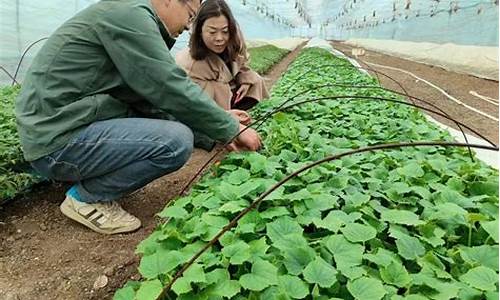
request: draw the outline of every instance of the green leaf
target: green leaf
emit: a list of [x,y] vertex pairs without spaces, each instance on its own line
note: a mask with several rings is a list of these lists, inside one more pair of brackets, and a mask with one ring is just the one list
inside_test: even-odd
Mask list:
[[326,211],[338,206],[338,197],[325,193],[320,193],[322,194],[313,194],[311,195],[311,199],[306,199],[304,202],[307,208],[311,210]]
[[387,292],[384,288],[381,282],[375,279],[364,277],[351,281],[347,282],[347,289],[355,299],[364,300],[377,300],[382,299]]
[[348,223],[345,227],[341,229],[342,232],[347,239],[352,242],[365,242],[374,238],[375,238],[377,231],[372,227],[368,225],[364,225],[356,223]]
[[496,291],[496,287],[495,285],[498,281],[498,275],[495,271],[491,269],[486,267],[481,266],[470,270],[465,274],[460,277],[460,280],[466,283],[470,286],[484,291]]
[[381,269],[380,272],[381,277],[384,282],[394,285],[398,287],[405,287],[411,282],[411,278],[408,273],[404,266],[400,263],[393,261],[387,266]]
[[416,238],[409,236],[400,236],[396,241],[396,245],[399,253],[402,257],[409,260],[413,260],[425,254],[425,249],[421,242]]
[[222,200],[228,201],[232,201],[239,200],[240,197],[238,193],[238,186],[230,184],[226,182],[221,182],[219,186],[215,188],[216,191],[218,196],[220,196]]
[[382,221],[385,221],[390,223],[408,225],[414,226],[418,225],[425,224],[425,222],[421,221],[417,215],[412,212],[405,210],[398,210],[392,209],[394,210],[388,210],[384,211],[381,213],[381,217]]
[[186,294],[193,290],[192,289],[191,282],[187,279],[182,277],[182,278],[177,279],[172,286],[172,290],[178,295]]
[[294,299],[302,299],[306,297],[309,293],[309,289],[308,285],[299,278],[295,276],[283,275],[278,278],[279,285],[283,292],[291,298]]
[[219,211],[223,212],[234,213],[239,212],[246,208],[248,206],[248,202],[244,200],[240,200],[236,201],[230,201],[226,203],[219,208]]
[[203,214],[201,218],[203,222],[218,229],[220,229],[226,226],[229,222],[229,220],[223,217],[219,216],[211,215],[207,214]]
[[284,207],[280,207],[272,207],[260,213],[260,216],[264,219],[272,219],[276,217],[284,216],[289,215],[289,211]]
[[239,185],[244,182],[246,182],[249,178],[250,180],[250,173],[248,170],[241,168],[239,168],[235,171],[231,172],[227,179],[227,182],[234,185]]
[[493,246],[487,245],[483,245],[481,246],[469,248],[470,247],[464,247],[460,248],[460,254],[463,260],[471,265],[482,265],[497,271],[499,270],[499,249],[497,245]]
[[172,206],[168,207],[163,210],[158,215],[163,218],[169,218],[180,219],[184,219],[188,214],[188,213],[184,208],[175,206]]
[[229,298],[233,297],[240,292],[241,288],[240,283],[236,280],[230,280],[229,270],[224,269],[216,269],[211,272],[207,274],[207,283],[212,284],[208,289],[207,294],[211,296],[220,297],[224,297]]
[[192,264],[184,273],[183,278],[184,278],[190,282],[199,283],[203,283],[207,281],[206,278],[205,273],[201,264]]
[[392,262],[397,261],[398,257],[397,254],[394,253],[383,248],[378,248],[376,254],[364,254],[363,258],[364,258],[380,266],[385,267],[386,267],[392,263]]
[[348,195],[345,197],[346,205],[354,207],[359,207],[363,205],[368,203],[370,200],[371,196],[357,192],[351,195]]
[[261,239],[252,241],[249,243],[250,249],[249,248],[250,253],[250,257],[249,261],[254,262],[261,258],[264,258],[266,255],[266,253],[270,246],[268,244],[267,246],[266,237],[262,237]]
[[317,284],[324,288],[329,288],[337,281],[336,276],[337,272],[335,268],[327,263],[320,257],[316,257],[316,259],[307,265],[303,273],[306,281],[312,284]]
[[496,243],[499,243],[499,221],[497,220],[489,222],[480,222],[481,226],[490,236]]
[[328,250],[333,254],[336,264],[337,268],[341,271],[361,264],[364,251],[364,246],[357,244],[353,244],[348,241],[341,235],[334,235],[325,239],[325,244]]
[[240,283],[243,288],[254,291],[261,291],[266,288],[272,285],[276,285],[278,283],[277,268],[273,265],[267,261],[263,260],[257,260],[252,266],[251,273],[242,275],[239,280]]
[[411,178],[418,178],[424,176],[425,174],[424,170],[416,163],[412,162],[399,169],[398,167],[397,172],[401,175]]
[[284,258],[283,262],[288,271],[292,275],[300,275],[304,269],[316,256],[316,252],[311,247],[307,246],[308,247],[298,247],[286,249],[284,251]]
[[250,164],[251,168],[251,173],[255,174],[265,170],[267,159],[268,158],[263,155],[258,153],[253,152],[246,157],[248,160]]
[[267,223],[267,235],[273,243],[273,245],[279,249],[293,248],[299,246],[306,246],[307,242],[302,235],[303,230],[301,226],[294,220],[289,217],[281,217],[271,223]]
[[235,296],[240,292],[241,288],[241,287],[238,281],[234,280],[229,280],[229,278],[228,278],[218,281],[210,293],[210,295],[228,298],[231,298]]
[[135,298],[136,293],[133,287],[131,286],[127,286],[125,287],[120,289],[114,294],[113,299],[114,300],[134,300]]
[[157,277],[162,274],[166,274],[171,271],[184,262],[185,258],[179,251],[173,251],[160,248],[154,254],[145,256],[142,258],[139,267],[139,271],[144,278],[149,279],[153,279]]
[[163,289],[163,286],[160,280],[154,280],[152,281],[148,281],[142,282],[140,287],[138,291],[137,290],[136,299],[134,300],[146,300],[157,299],[158,297],[161,293]]
[[225,246],[222,250],[222,254],[226,257],[230,258],[230,263],[234,265],[240,265],[246,261],[251,257],[250,250],[250,246],[246,243],[243,241],[239,241],[237,242],[230,244],[232,245]]

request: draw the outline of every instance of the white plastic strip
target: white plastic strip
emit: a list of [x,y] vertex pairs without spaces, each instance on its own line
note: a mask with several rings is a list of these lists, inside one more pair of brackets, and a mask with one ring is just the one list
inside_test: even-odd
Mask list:
[[[488,165],[498,170],[499,168],[499,156],[498,152],[494,152],[485,150],[478,149],[474,149],[477,158]],[[427,120],[435,124],[439,127],[449,132],[453,137],[457,141],[462,142],[466,142],[461,132],[453,128],[443,124],[426,114],[424,114]],[[466,134],[467,139],[469,143],[489,145],[487,142],[472,135]],[[355,59],[349,58],[350,63],[355,63],[355,65],[360,65]],[[336,52],[341,52],[335,49],[334,49]]]
[[367,64],[378,67],[392,70],[401,72],[409,75],[425,83],[439,91],[448,98],[456,103],[469,109],[481,115],[497,122],[499,121],[499,119],[486,113],[468,105],[464,103],[452,96],[448,94],[448,93],[438,86],[422,78],[421,78],[410,72],[402,69],[392,67],[373,63],[365,62]]
[[496,106],[499,106],[498,100],[496,99],[481,95],[474,91],[471,91],[469,92],[471,95],[483,100]]

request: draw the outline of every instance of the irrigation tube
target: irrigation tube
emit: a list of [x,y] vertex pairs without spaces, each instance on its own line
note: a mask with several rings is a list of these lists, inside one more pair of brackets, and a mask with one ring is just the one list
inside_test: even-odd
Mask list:
[[40,42],[48,39],[48,37],[44,37],[30,44],[27,48],[23,53],[18,63],[15,73],[14,73],[12,85],[13,85],[16,83],[16,79],[21,66],[22,62],[24,59],[29,50],[35,45]]
[[[315,68],[312,68],[305,72],[300,74],[290,85],[286,90],[284,94],[288,94],[288,93],[293,86],[302,79],[302,77],[309,74],[322,69],[333,67],[350,67],[359,70],[363,70],[365,69],[361,67],[357,67],[351,64],[347,63],[348,64],[345,63],[341,64],[327,64],[321,65]],[[401,89],[408,98],[412,98],[411,97],[407,91],[402,85],[399,81],[395,80],[394,78],[382,72],[374,70],[375,69],[371,68],[371,71],[377,75],[377,78],[380,86],[380,80],[378,76],[379,74],[387,78],[395,83]],[[391,90],[389,89],[389,91],[393,91]],[[411,99],[409,100],[413,102]]]
[[456,103],[485,117],[495,121],[498,123],[499,119],[488,114],[464,103],[452,96],[444,90],[438,86],[422,78],[421,78],[410,72],[405,70],[387,66],[377,64],[368,62],[364,62],[367,64],[382,68],[384,68],[397,71],[402,72],[415,78],[421,81],[434,88],[440,92],[448,98]]
[[323,163],[339,159],[343,157],[366,152],[389,149],[398,149],[410,147],[419,147],[423,146],[434,147],[469,147],[478,149],[482,149],[494,151],[499,151],[498,147],[495,147],[483,145],[458,143],[444,142],[417,142],[413,143],[407,143],[385,144],[377,145],[349,151],[339,154],[330,156],[309,164],[290,174],[253,201],[251,205],[242,211],[234,218],[206,245],[198,252],[177,272],[168,285],[164,287],[160,295],[155,299],[158,300],[163,299],[170,290],[172,286],[183,274],[201,255],[218,241],[220,237],[236,226],[238,221],[249,212],[259,205],[267,196],[291,179],[310,169],[315,167]]
[[[406,95],[402,93],[389,89],[385,88],[381,86],[352,86],[340,84],[334,83],[336,84],[328,84],[317,86],[313,88],[304,91],[298,94],[287,100],[281,105],[278,107],[283,107],[285,103],[297,97],[305,94],[312,90],[315,90],[320,88],[332,86],[332,87],[336,86],[340,87],[363,88],[368,88],[379,89],[390,92],[400,95],[409,97],[410,99],[419,101],[425,103],[446,115],[448,119],[452,120],[457,126],[461,132],[463,136],[466,143],[468,143],[468,138],[460,124],[442,109],[434,104],[430,102],[417,97],[412,96],[407,94]],[[470,153],[471,159],[473,154]],[[415,103],[413,100],[412,102],[414,105]]]
[[2,66],[0,66],[0,70],[2,70],[12,81],[13,79],[13,84],[19,84],[13,76]]
[[229,144],[242,133],[249,128],[260,122],[255,128],[256,129],[260,127],[264,121],[276,113],[293,107],[302,104],[310,102],[326,100],[347,99],[354,99],[371,100],[391,102],[415,107],[431,112],[448,119],[454,121],[477,135],[492,145],[496,147],[494,143],[484,136],[468,126],[458,121],[450,119],[447,115],[434,110],[410,103],[403,101],[392,99],[376,97],[364,96],[336,96],[334,97],[327,97],[311,99],[295,103],[291,105],[285,107],[286,101],[272,111],[252,123],[246,128],[236,135],[211,157],[190,180],[181,191],[178,195],[185,195],[188,189],[191,185],[211,162],[212,162],[215,157],[223,151],[225,146]]

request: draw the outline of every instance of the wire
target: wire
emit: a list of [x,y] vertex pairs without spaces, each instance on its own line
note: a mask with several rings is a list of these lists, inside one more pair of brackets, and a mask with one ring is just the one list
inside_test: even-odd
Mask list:
[[13,79],[12,85],[16,84],[16,80],[20,67],[25,56],[32,47],[38,43],[44,40],[47,40],[48,38],[49,37],[44,37],[30,44],[27,48],[23,53],[18,63]]
[[170,290],[173,285],[194,262],[207,250],[212,246],[227,232],[231,229],[237,226],[238,221],[244,216],[255,208],[270,194],[287,182],[298,175],[323,163],[328,162],[352,155],[367,152],[390,149],[398,149],[412,147],[469,147],[494,151],[499,151],[498,147],[494,147],[481,145],[445,142],[434,142],[429,142],[397,143],[376,145],[349,151],[327,157],[309,164],[290,174],[265,192],[259,197],[251,203],[251,205],[242,211],[234,218],[210,241],[200,250],[180,269],[163,289],[159,296],[155,298],[156,300],[163,299],[164,297]]

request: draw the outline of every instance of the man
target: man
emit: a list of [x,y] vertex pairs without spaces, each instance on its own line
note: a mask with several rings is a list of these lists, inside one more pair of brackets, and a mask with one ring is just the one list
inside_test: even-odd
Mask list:
[[[189,159],[193,146],[193,134],[225,143],[245,128],[219,107],[177,67],[169,51],[178,35],[188,28],[200,5],[200,0],[104,0],[87,8],[62,25],[49,39],[38,53],[25,78],[16,106],[18,129],[25,157],[39,173],[51,179],[75,182],[66,194],[61,210],[66,216],[100,233],[110,234],[134,231],[140,227],[140,220],[123,210],[116,200],[159,177],[179,169]],[[232,149],[253,151],[260,148],[260,137],[253,129],[247,129],[233,142]]]

